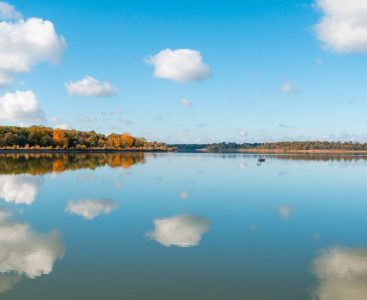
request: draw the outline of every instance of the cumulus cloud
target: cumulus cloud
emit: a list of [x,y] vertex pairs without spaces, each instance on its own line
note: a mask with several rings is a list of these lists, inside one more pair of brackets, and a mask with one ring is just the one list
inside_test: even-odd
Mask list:
[[168,79],[184,83],[188,82],[199,81],[206,79],[210,76],[210,68],[204,63],[200,52],[196,50],[186,49],[170,50],[172,49],[166,49],[161,51],[157,54],[153,56],[148,57],[146,62],[154,67],[154,77]]
[[67,207],[65,208],[65,212],[76,215],[80,216],[87,220],[91,220],[98,216],[102,214],[106,215],[110,213],[114,209],[117,207],[117,203],[115,201],[99,199],[92,199],[88,200],[69,201]]
[[295,94],[297,90],[296,89],[293,85],[293,84],[288,81],[284,82],[280,87],[280,89],[279,87],[281,93],[291,95],[291,94]]
[[4,21],[0,22],[0,88],[9,84],[16,73],[20,73],[29,72],[33,65],[42,62],[52,62],[57,63],[66,45],[64,38],[58,35],[55,30],[53,23],[49,21],[37,18],[31,18],[26,20],[20,19],[21,15],[13,8],[1,1],[0,13],[3,19],[17,19],[14,21]]
[[22,18],[22,14],[21,13],[17,11],[15,7],[11,5],[6,2],[0,1],[0,20],[18,20]]
[[316,0],[316,6],[323,14],[322,18],[315,27],[316,36],[324,45],[328,49],[332,51],[344,53],[353,52],[367,52],[367,2],[364,0]]
[[190,100],[183,98],[184,99],[180,99],[179,102],[181,106],[186,107],[190,106],[191,104]]
[[315,289],[314,293],[317,299],[324,300],[332,299],[335,300],[347,300],[351,299],[358,300],[362,300],[367,299],[367,249],[352,249],[336,247],[323,251],[315,260],[313,266],[313,271],[319,280],[319,286]]
[[7,211],[1,210],[0,213],[0,274],[0,290],[3,292],[11,288],[12,285],[19,281],[21,276],[25,276],[29,278],[35,278],[52,272],[55,261],[63,256],[64,249],[59,237],[58,233],[54,232],[43,234],[36,232],[27,224],[16,222],[12,220],[11,214]]
[[155,227],[154,231],[148,233],[148,237],[149,237],[164,246],[168,247],[172,246],[183,247],[193,247],[198,245],[202,239],[202,235],[208,231],[210,226],[209,221],[201,217],[186,215],[180,215],[174,217],[162,219],[157,219],[153,220],[154,225]]
[[96,79],[91,76],[87,76],[82,79],[78,81],[66,83],[65,86],[67,90],[70,95],[81,96],[103,97],[107,97],[115,95],[117,93],[117,89],[107,82],[106,81],[102,82]]
[[42,182],[42,178],[38,176],[24,175],[0,175],[0,199],[2,199],[6,202],[12,202],[16,204],[25,204],[29,205],[33,203],[38,193],[39,188]]
[[44,120],[44,113],[38,102],[36,95],[31,91],[17,91],[14,93],[7,93],[0,97],[0,121],[18,122],[39,121]]

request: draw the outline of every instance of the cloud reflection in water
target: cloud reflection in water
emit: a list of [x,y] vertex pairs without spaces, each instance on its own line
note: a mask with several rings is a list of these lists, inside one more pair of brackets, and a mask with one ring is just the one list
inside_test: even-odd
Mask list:
[[316,299],[325,300],[363,300],[367,299],[367,249],[335,247],[321,252],[319,256],[315,260],[313,266],[313,271],[319,280],[319,285],[314,292]]
[[210,226],[210,222],[206,219],[201,217],[196,216],[184,215],[179,215],[173,217],[153,220],[154,226],[155,226],[154,231],[147,233],[148,237],[154,240],[164,246],[168,247],[172,246],[183,247],[193,247],[198,245],[202,239],[202,235],[208,231]]
[[69,201],[66,208],[65,207],[65,212],[76,215],[80,216],[87,220],[91,220],[98,216],[102,214],[106,215],[110,213],[114,209],[117,207],[117,203],[111,200],[97,199],[88,199],[90,200]]
[[33,203],[37,195],[40,186],[42,182],[42,178],[38,176],[24,175],[0,175],[0,199],[3,199],[7,202],[12,202],[16,204],[25,204],[29,205]]
[[12,288],[12,286],[21,280],[22,276],[24,276],[32,279],[52,272],[55,261],[63,256],[64,248],[57,232],[52,232],[45,234],[38,233],[31,228],[29,224],[13,221],[10,212],[4,210],[0,210],[0,292],[4,292]]

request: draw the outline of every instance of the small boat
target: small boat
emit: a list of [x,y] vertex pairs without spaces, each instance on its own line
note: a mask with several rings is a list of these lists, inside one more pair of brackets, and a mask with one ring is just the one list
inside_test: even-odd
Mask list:
[[262,155],[260,155],[257,160],[257,162],[261,164],[261,163],[265,162],[266,158],[265,160],[265,156],[264,158]]

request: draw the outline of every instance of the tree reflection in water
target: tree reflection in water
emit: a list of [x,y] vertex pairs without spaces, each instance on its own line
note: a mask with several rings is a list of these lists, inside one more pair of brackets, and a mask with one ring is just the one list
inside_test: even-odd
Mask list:
[[50,153],[24,154],[0,154],[0,174],[24,174],[41,175],[49,173],[59,173],[70,170],[87,169],[94,169],[108,165],[110,168],[122,168],[127,169],[136,164],[141,164],[145,163],[145,154],[142,152],[132,152],[130,153],[91,153],[63,154],[59,153],[55,154]]

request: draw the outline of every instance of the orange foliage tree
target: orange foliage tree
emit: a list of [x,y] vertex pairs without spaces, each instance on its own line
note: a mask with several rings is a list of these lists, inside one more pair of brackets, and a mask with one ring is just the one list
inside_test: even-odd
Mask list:
[[121,141],[122,145],[126,148],[127,147],[132,147],[134,144],[135,140],[136,139],[129,134],[125,133],[121,135]]
[[65,133],[65,131],[61,129],[55,129],[53,133],[53,140],[57,146],[65,147],[65,149],[68,145]]
[[119,135],[115,134],[110,134],[108,137],[108,146],[114,148],[121,148],[121,140]]

